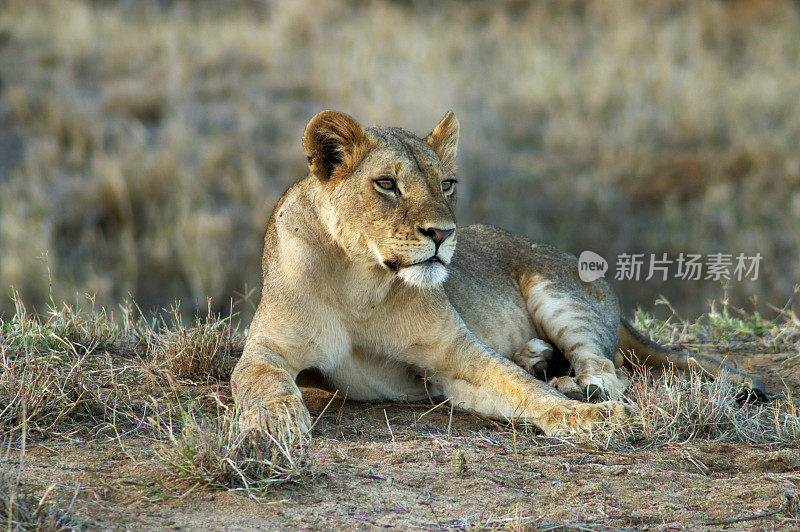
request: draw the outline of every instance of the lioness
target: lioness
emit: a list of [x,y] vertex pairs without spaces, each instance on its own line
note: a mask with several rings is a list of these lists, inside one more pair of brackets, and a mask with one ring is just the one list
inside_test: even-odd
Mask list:
[[[490,416],[528,420],[547,434],[584,431],[600,420],[624,421],[631,409],[617,401],[589,403],[577,399],[619,399],[627,384],[617,369],[623,362],[622,349],[635,364],[672,365],[685,370],[692,362],[713,375],[724,367],[744,385],[760,392],[760,383],[710,357],[666,350],[644,338],[621,319],[618,299],[602,278],[587,284],[579,279],[575,256],[488,226],[477,225],[457,229],[454,211],[457,194],[455,167],[459,122],[450,111],[425,139],[395,127],[363,127],[347,114],[325,110],[311,119],[302,138],[310,173],[282,196],[269,221],[262,260],[264,290],[241,357],[231,379],[242,427],[277,432],[308,432],[311,420],[294,379],[305,368],[318,368],[330,384],[352,400],[422,400],[433,396],[450,397],[457,406]],[[561,376],[548,384],[531,374],[544,374],[556,357],[569,363],[573,376]]]

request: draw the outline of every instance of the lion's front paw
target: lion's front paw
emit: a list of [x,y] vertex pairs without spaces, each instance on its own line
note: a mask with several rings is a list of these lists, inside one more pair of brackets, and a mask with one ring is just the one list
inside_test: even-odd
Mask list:
[[614,401],[591,404],[582,403],[577,401],[568,401],[551,409],[542,423],[541,427],[547,435],[559,435],[563,434],[582,435],[589,434],[600,428],[618,428],[622,425],[630,422],[636,409],[629,405]]
[[241,407],[239,419],[240,428],[245,431],[254,431],[266,435],[277,443],[284,445],[292,445],[309,440],[311,425],[310,415],[301,398],[295,395],[285,395],[266,399],[249,401]]

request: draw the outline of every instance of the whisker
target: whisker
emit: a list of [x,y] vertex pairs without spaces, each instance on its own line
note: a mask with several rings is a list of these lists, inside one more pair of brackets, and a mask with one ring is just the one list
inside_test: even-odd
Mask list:
[[364,236],[367,236],[376,239],[384,241],[391,241],[389,242],[397,241],[401,241],[401,240],[395,237],[388,237],[363,233]]

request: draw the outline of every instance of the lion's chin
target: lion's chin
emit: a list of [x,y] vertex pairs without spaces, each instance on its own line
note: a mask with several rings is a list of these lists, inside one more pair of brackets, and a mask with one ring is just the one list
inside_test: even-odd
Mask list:
[[398,272],[398,276],[408,285],[421,289],[438,287],[444,282],[448,274],[446,267],[441,263],[437,261],[430,261],[401,268]]

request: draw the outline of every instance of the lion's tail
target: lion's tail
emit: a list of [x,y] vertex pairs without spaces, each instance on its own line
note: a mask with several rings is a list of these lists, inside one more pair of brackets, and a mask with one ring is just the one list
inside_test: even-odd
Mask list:
[[668,349],[650,340],[635,329],[626,320],[621,320],[618,346],[623,352],[625,361],[628,365],[658,368],[665,367],[673,367],[684,372],[688,372],[690,368],[698,369],[708,376],[713,378],[722,372],[726,372],[739,384],[748,388],[760,398],[766,397],[765,389],[762,381],[756,377],[748,375],[710,355]]

